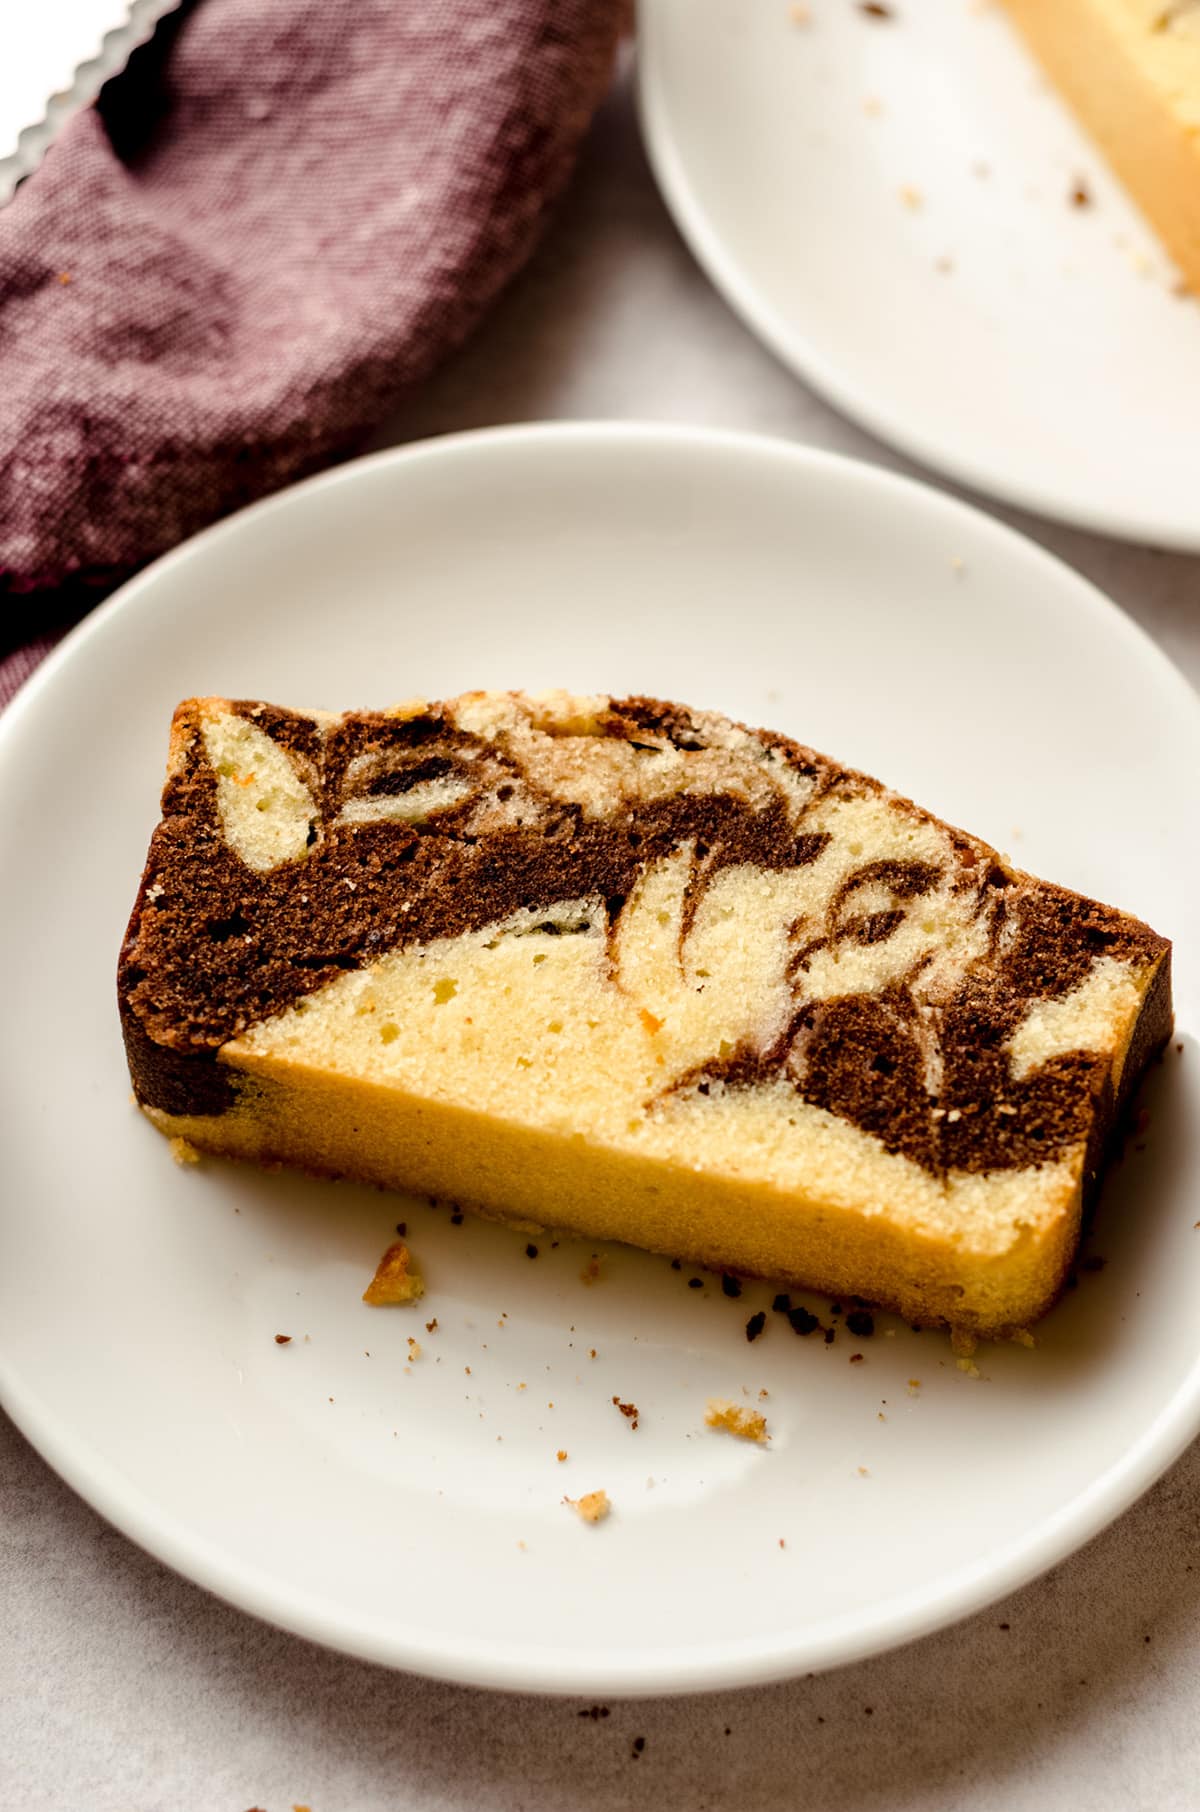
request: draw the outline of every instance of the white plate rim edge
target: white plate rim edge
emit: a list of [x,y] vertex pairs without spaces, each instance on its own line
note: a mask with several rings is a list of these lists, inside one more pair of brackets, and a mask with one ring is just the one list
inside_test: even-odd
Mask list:
[[1158,519],[1151,510],[1132,517],[1048,495],[1044,489],[995,474],[972,457],[950,457],[914,423],[879,404],[827,358],[810,338],[791,327],[726,247],[695,190],[672,132],[666,93],[647,20],[653,9],[649,0],[639,20],[634,82],[638,117],[651,169],[671,216],[702,271],[737,316],[787,370],[807,384],[838,411],[893,450],[920,463],[929,473],[971,489],[977,496],[1104,537],[1186,554],[1200,554],[1200,513],[1194,531],[1182,530],[1174,518]]
[[[510,1651],[491,1644],[397,1639],[394,1629],[345,1617],[320,1599],[306,1600],[232,1560],[208,1540],[162,1527],[151,1502],[90,1447],[62,1431],[53,1413],[41,1409],[38,1394],[7,1360],[0,1345],[0,1404],[32,1446],[85,1502],[150,1555],[227,1602],[285,1630],[343,1653],[444,1681],[498,1690],[569,1696],[597,1692],[636,1697],[723,1690],[772,1682],[867,1659],[956,1623],[1006,1596],[1090,1542],[1149,1489],[1200,1433],[1200,1355],[1137,1442],[1072,1500],[996,1553],[940,1580],[935,1589],[917,1588],[888,1601],[881,1616],[848,1613],[810,1631],[800,1640],[754,1638],[702,1648],[568,1658],[553,1649],[524,1651],[514,1665]],[[918,480],[853,458],[759,434],[652,422],[605,421],[524,424],[451,434],[382,450],[303,480],[226,517],[154,561],[70,631],[0,717],[0,773],[14,721],[21,722],[62,666],[112,617],[210,539],[236,531],[243,518],[289,507],[293,495],[352,481],[362,468],[415,463],[487,444],[499,448],[548,440],[587,446],[594,438],[675,444],[776,459],[801,469],[848,469],[852,481],[904,493],[1023,550],[1076,590],[1082,608],[1099,611],[1159,665],[1161,678],[1182,688],[1181,704],[1200,714],[1200,700],[1173,661],[1111,599],[1057,557],[978,508]]]

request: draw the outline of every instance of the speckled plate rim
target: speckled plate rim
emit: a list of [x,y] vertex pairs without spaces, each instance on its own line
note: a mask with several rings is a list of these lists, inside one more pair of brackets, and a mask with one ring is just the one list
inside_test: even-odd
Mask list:
[[[1075,1498],[981,1560],[939,1578],[935,1586],[901,1592],[868,1615],[850,1613],[807,1627],[799,1637],[755,1638],[585,1660],[545,1647],[415,1640],[388,1620],[348,1616],[327,1598],[280,1588],[209,1540],[167,1523],[151,1498],[128,1483],[103,1455],[44,1406],[36,1385],[5,1353],[0,1328],[0,1405],[48,1464],[101,1515],[151,1555],[229,1603],[323,1646],[429,1677],[500,1690],[571,1696],[583,1692],[642,1697],[764,1684],[865,1659],[953,1624],[1014,1592],[1094,1538],[1142,1495],[1200,1434],[1200,1354],[1138,1439]],[[58,674],[83,658],[115,617],[147,608],[164,579],[184,562],[205,558],[210,546],[296,507],[316,491],[355,485],[359,473],[389,465],[401,470],[484,446],[500,460],[514,447],[543,442],[564,459],[601,441],[642,449],[704,446],[716,457],[768,459],[790,466],[800,484],[808,472],[836,473],[869,508],[871,495],[889,494],[941,519],[953,544],[1018,549],[1034,574],[1073,594],[1077,608],[1126,641],[1132,658],[1150,665],[1190,720],[1200,748],[1200,699],[1165,654],[1101,592],[1053,556],[985,513],[915,480],[845,457],[763,436],[645,422],[582,422],[520,425],[451,435],[371,455],[277,493],[204,531],[147,568],[81,623],[44,663],[0,719],[0,785],[5,782],[15,726],[51,705]]]

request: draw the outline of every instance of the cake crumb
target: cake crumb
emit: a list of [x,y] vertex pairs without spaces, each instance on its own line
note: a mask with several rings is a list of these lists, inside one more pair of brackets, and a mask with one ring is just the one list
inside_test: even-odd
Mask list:
[[884,104],[878,96],[869,95],[863,98],[862,108],[863,113],[869,117],[874,118],[882,117],[884,110]]
[[1012,1342],[1026,1348],[1034,1348],[1036,1344],[1036,1337],[1029,1329],[1015,1329],[1010,1337]]
[[425,1331],[430,1334],[438,1330],[438,1319],[436,1317],[425,1323]]
[[1085,182],[1081,179],[1076,182],[1071,191],[1070,202],[1074,208],[1088,208],[1092,203],[1092,196]]
[[611,1400],[613,1405],[617,1407],[622,1415],[631,1421],[632,1429],[636,1430],[639,1426],[639,1411],[636,1405],[630,1402],[623,1402],[615,1394]]
[[409,1336],[407,1340],[410,1360],[417,1360],[421,1358],[423,1350],[419,1342],[414,1337]]
[[706,1406],[705,1422],[707,1426],[717,1429],[722,1429],[740,1438],[761,1444],[769,1440],[766,1418],[759,1412],[725,1399],[710,1399]]
[[868,1467],[860,1465],[857,1469],[858,1476],[865,1477],[870,1476]]
[[908,1387],[908,1391],[911,1396],[917,1395],[921,1388],[921,1381],[916,1378],[911,1378],[907,1381]]
[[560,1448],[556,1453],[556,1460],[560,1463],[565,1462],[568,1458],[568,1451]]
[[977,1340],[974,1334],[967,1329],[959,1328],[952,1328],[950,1338],[951,1348],[956,1358],[963,1358],[970,1359],[977,1350]]
[[198,1163],[201,1155],[197,1147],[181,1136],[177,1136],[170,1139],[169,1146],[173,1160],[180,1166],[190,1166]]
[[881,0],[859,0],[857,10],[865,16],[875,21],[892,21],[896,16],[892,7]]
[[289,1334],[277,1333],[274,1337],[274,1343],[281,1346],[291,1343],[292,1338]]
[[380,1260],[373,1278],[361,1297],[363,1301],[372,1306],[400,1305],[414,1302],[424,1294],[425,1285],[420,1275],[410,1269],[411,1257],[408,1247],[401,1240],[389,1246]]
[[793,24],[800,26],[806,26],[812,22],[812,14],[808,5],[801,3],[801,0],[794,0],[788,11],[788,17]]
[[593,1524],[603,1521],[610,1513],[612,1506],[606,1492],[601,1489],[584,1495],[577,1499],[564,1497],[563,1502],[575,1511],[582,1521]]
[[967,1376],[977,1379],[982,1376],[973,1359],[964,1356],[957,1359],[956,1364],[958,1370]]
[[599,1281],[601,1277],[601,1269],[602,1261],[599,1255],[593,1253],[580,1273],[582,1282],[591,1285]]
[[902,184],[898,191],[899,199],[906,208],[914,212],[918,211],[924,206],[924,198],[922,193],[916,186],[909,184]]

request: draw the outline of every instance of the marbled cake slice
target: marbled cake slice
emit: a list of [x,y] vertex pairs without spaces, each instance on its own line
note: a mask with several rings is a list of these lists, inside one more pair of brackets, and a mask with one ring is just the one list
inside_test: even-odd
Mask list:
[[1061,1289],[1116,1115],[1171,1026],[1169,944],[1134,918],[1011,869],[993,850],[864,777],[782,737],[656,700],[474,693],[446,702],[332,716],[214,698],[186,701],[175,714],[163,806],[121,958],[118,991],[137,1099],[160,1128],[205,1150],[429,1192],[506,1218],[626,1241],[716,1267],[864,1297],[920,1320],[989,1334],[1022,1327]]

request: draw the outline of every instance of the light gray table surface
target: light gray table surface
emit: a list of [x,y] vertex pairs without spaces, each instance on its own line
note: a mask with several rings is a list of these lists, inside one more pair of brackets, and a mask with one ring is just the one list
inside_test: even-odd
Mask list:
[[[607,1718],[580,1717],[582,1702],[497,1695],[419,1680],[323,1651],[226,1606],[140,1552],[74,1496],[0,1415],[0,1809],[4,1812],[346,1812],[521,1812],[834,1808],[841,1812],[1030,1812],[1200,1809],[1200,1444],[1110,1530],[1041,1581],[957,1627],[867,1663],[786,1685],[690,1698],[608,1703]],[[765,431],[908,470],[908,463],[837,415],[764,352],[700,275],[659,200],[641,152],[628,86],[620,84],[595,125],[575,183],[537,258],[468,346],[375,441],[378,446],[460,428],[539,418],[659,418]],[[1200,561],[1104,540],[1014,512],[996,511],[1102,586],[1200,683]]]

